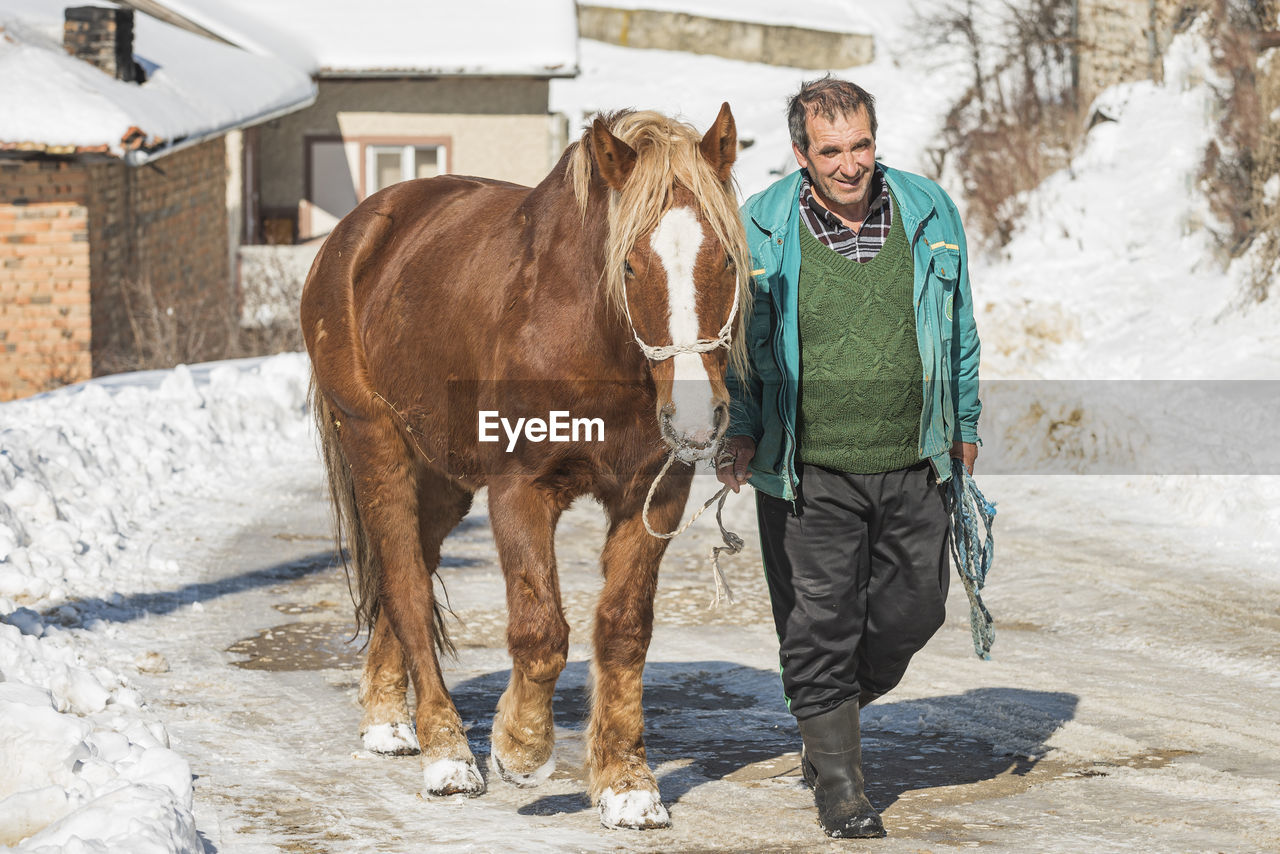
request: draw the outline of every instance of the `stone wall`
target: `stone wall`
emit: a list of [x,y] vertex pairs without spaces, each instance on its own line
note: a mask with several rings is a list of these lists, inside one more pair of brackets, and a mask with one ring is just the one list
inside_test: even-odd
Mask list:
[[1085,109],[1102,90],[1117,83],[1145,79],[1162,80],[1162,56],[1177,30],[1187,25],[1198,12],[1207,8],[1209,0],[1119,0],[1079,0],[1080,30],[1080,103]]
[[661,49],[713,55],[738,60],[807,69],[841,69],[870,63],[874,57],[874,40],[870,34],[854,34],[720,19],[675,12],[623,9],[578,3],[578,24],[581,37],[634,48]]

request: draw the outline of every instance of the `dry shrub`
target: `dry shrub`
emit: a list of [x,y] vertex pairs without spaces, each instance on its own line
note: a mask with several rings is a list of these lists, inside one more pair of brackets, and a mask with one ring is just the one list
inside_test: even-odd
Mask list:
[[1066,165],[1080,134],[1072,58],[1075,42],[1071,0],[1019,0],[996,9],[968,0],[950,0],[930,12],[929,24],[920,30],[932,34],[923,46],[926,53],[959,44],[964,46],[968,89],[948,114],[933,166],[939,175],[949,164],[961,175],[970,218],[978,233],[998,247],[1008,242],[1025,209],[1019,194],[1040,184],[1045,177]]
[[969,204],[968,217],[980,234],[997,247],[1008,243],[1025,212],[1024,192],[1037,186],[1048,176],[1066,165],[1070,158],[1070,143],[1076,124],[1074,110],[1057,107],[1047,111],[1044,105],[1037,105],[1042,115],[1039,120],[1028,121],[1006,118],[992,119],[986,125],[962,132],[962,120],[956,117],[949,118],[946,134],[960,141],[953,150]]
[[1215,13],[1210,19],[1208,30],[1214,65],[1222,81],[1215,87],[1222,111],[1218,136],[1206,149],[1203,171],[1208,199],[1213,212],[1223,226],[1215,233],[1225,250],[1233,257],[1247,247],[1255,234],[1256,213],[1254,152],[1259,141],[1261,120],[1255,68],[1257,55],[1254,39],[1257,27],[1247,6],[1230,0],[1217,0]]
[[1280,173],[1280,130],[1269,116],[1280,104],[1280,60],[1259,62],[1259,49],[1265,33],[1273,30],[1280,4],[1273,0],[1216,0],[1206,28],[1218,81],[1215,85],[1221,112],[1217,137],[1207,147],[1202,172],[1202,186],[1218,225],[1212,230],[1224,255],[1231,258],[1250,252],[1250,272],[1244,296],[1245,302],[1261,302],[1267,298],[1271,281],[1280,263],[1280,199],[1269,198],[1265,190],[1268,180]]
[[29,364],[16,370],[18,379],[24,381],[37,391],[47,391],[87,379],[90,368],[90,360],[85,340],[76,341],[76,332],[70,317],[71,309],[66,306],[58,307],[52,326],[57,335],[56,339],[39,341],[34,347],[34,357]]
[[251,328],[241,327],[239,310],[229,290],[207,293],[198,297],[175,300],[164,299],[149,280],[127,281],[119,291],[128,324],[128,335],[108,352],[99,354],[98,373],[104,373],[171,368],[177,365],[269,354],[300,349],[302,345],[301,333],[295,320],[283,320]]

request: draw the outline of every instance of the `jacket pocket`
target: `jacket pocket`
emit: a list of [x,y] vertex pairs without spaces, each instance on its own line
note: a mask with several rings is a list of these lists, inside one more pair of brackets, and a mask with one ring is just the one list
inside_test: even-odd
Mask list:
[[785,431],[776,404],[780,391],[780,380],[764,380],[762,388],[762,433],[758,440],[756,453],[751,466],[758,471],[781,477],[784,470]]
[[775,359],[772,343],[774,332],[773,311],[768,293],[764,292],[757,300],[746,334],[751,362],[764,384],[776,384],[781,382],[781,374]]
[[957,247],[952,244],[935,244],[932,251],[930,276],[936,283],[936,289],[931,289],[936,308],[941,344],[948,345],[952,338],[952,329],[954,321],[954,305],[960,269],[960,255]]

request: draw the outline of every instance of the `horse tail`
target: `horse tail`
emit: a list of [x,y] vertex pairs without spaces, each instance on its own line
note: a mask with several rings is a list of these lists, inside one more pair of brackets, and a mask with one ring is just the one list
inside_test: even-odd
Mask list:
[[[339,439],[341,424],[340,414],[320,388],[313,370],[309,393],[321,446],[321,452],[326,471],[334,523],[335,546],[346,575],[349,592],[355,606],[356,634],[367,631],[371,634],[379,614],[382,566],[361,518],[352,473]],[[445,620],[447,608],[433,596],[433,638],[437,652],[456,656],[456,647],[449,635]]]
[[313,370],[309,394],[315,419],[327,476],[334,527],[335,547],[344,569],[355,609],[357,635],[366,630],[372,632],[379,611],[378,590],[381,574],[381,566],[361,519],[351,470],[339,439],[341,421],[337,411],[320,388]]

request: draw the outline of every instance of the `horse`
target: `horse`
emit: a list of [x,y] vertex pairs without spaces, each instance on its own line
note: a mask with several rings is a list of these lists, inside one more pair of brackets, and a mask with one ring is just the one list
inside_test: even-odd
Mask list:
[[[729,422],[726,367],[743,358],[741,327],[747,312],[749,258],[730,173],[738,150],[735,122],[726,102],[706,134],[658,113],[628,110],[596,117],[537,187],[452,175],[402,182],[370,196],[334,227],[309,270],[299,315],[312,366],[311,399],[335,510],[339,551],[345,539],[359,632],[370,632],[359,694],[363,710],[359,733],[367,750],[392,755],[421,753],[424,787],[432,795],[481,795],[487,788],[441,674],[439,653],[453,651],[434,586],[443,539],[468,513],[474,492],[485,486],[492,532],[506,585],[511,673],[493,719],[488,769],[515,786],[535,786],[554,771],[552,693],[567,660],[569,629],[562,610],[553,544],[558,517],[579,496],[594,496],[607,513],[608,531],[601,557],[603,582],[594,617],[587,771],[591,800],[606,827],[653,828],[671,824],[643,745],[642,676],[651,636],[658,569],[668,541],[649,532],[673,530],[682,517],[696,461],[714,456]],[[494,428],[499,418],[526,426],[509,439]],[[678,453],[666,477],[654,482],[654,469]],[[406,694],[410,678],[418,705],[411,723]],[[558,412],[563,440],[553,442]]]

